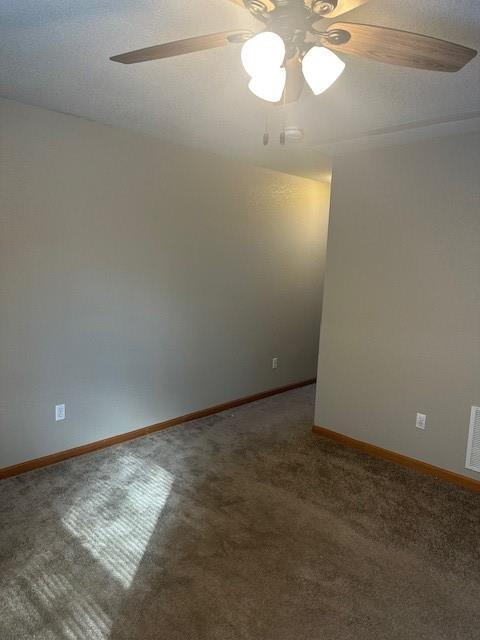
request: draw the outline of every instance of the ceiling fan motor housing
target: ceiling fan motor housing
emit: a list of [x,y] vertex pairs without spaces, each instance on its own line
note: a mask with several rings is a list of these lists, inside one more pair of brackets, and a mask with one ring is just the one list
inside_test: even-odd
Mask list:
[[304,42],[306,33],[310,26],[311,13],[304,3],[297,0],[276,0],[275,4],[276,8],[267,15],[268,29],[280,35],[285,42],[287,49],[287,58],[294,54],[300,47],[298,45]]

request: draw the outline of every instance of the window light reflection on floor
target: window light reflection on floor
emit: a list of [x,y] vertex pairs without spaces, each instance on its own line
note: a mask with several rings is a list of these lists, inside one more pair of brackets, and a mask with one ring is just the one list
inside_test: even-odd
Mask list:
[[85,586],[79,583],[70,571],[62,572],[56,564],[55,552],[45,551],[35,556],[3,593],[5,604],[2,610],[2,621],[7,629],[12,629],[11,638],[61,638],[67,640],[105,640],[109,638],[112,625],[112,620],[89,593]]
[[[53,533],[48,545],[44,539],[39,539],[19,568],[9,576],[0,576],[0,640],[4,640],[1,629],[12,629],[12,638],[64,638],[70,640],[108,640],[114,620],[112,613],[132,583],[171,490],[174,477],[157,464],[127,451],[121,451],[111,466],[98,469],[79,483],[79,493],[62,505],[59,521],[49,522]],[[79,578],[77,562],[79,558],[81,563],[97,562],[102,571],[91,568],[97,580],[103,580],[109,594],[109,613],[105,612],[103,603],[91,595],[88,581]],[[71,556],[59,555],[56,548],[56,540],[63,550],[68,539],[72,550]]]
[[63,525],[104,567],[113,577],[120,581],[124,589],[129,587],[140,563],[161,512],[168,498],[173,482],[173,476],[160,466],[129,455],[122,458],[122,470],[116,473],[114,483],[99,479],[89,486],[89,492],[77,499],[61,520]]

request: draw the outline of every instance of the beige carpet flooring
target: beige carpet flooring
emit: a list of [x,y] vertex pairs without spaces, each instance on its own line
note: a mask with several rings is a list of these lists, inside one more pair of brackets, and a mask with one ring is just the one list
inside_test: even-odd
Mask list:
[[227,640],[480,640],[480,496],[311,435],[314,388],[309,386],[38,471],[0,482],[0,639]]

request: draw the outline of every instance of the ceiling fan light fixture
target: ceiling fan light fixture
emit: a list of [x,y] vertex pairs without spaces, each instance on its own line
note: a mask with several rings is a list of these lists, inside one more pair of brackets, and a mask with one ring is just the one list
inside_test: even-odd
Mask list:
[[277,34],[272,32],[264,31],[251,38],[243,45],[241,55],[242,63],[247,73],[252,77],[278,69],[283,65],[286,52],[285,44],[282,38]]
[[340,76],[345,68],[345,63],[330,50],[324,47],[313,46],[305,55],[302,61],[302,68],[305,79],[314,94],[319,95],[328,89]]
[[257,73],[250,81],[248,86],[251,92],[258,97],[266,101],[275,103],[281,100],[285,88],[286,80],[286,68],[280,67],[274,70],[269,70],[263,73]]

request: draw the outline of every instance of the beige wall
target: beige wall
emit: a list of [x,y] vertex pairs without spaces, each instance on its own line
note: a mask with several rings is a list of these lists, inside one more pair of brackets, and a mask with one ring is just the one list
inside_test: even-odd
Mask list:
[[[480,135],[469,135],[357,154],[340,159],[335,165],[327,263],[326,288],[320,344],[319,377],[315,422],[319,425],[472,477],[479,475],[464,469],[470,407],[480,402]],[[426,431],[415,429],[416,411],[428,414]]]
[[[320,294],[326,235],[329,189],[326,185],[163,144],[156,140],[72,117],[4,100],[0,102],[0,467],[90,442],[248,394],[315,376],[320,311]],[[66,401],[67,421],[54,423],[54,404]],[[271,357],[279,357],[279,370],[271,370]]]

